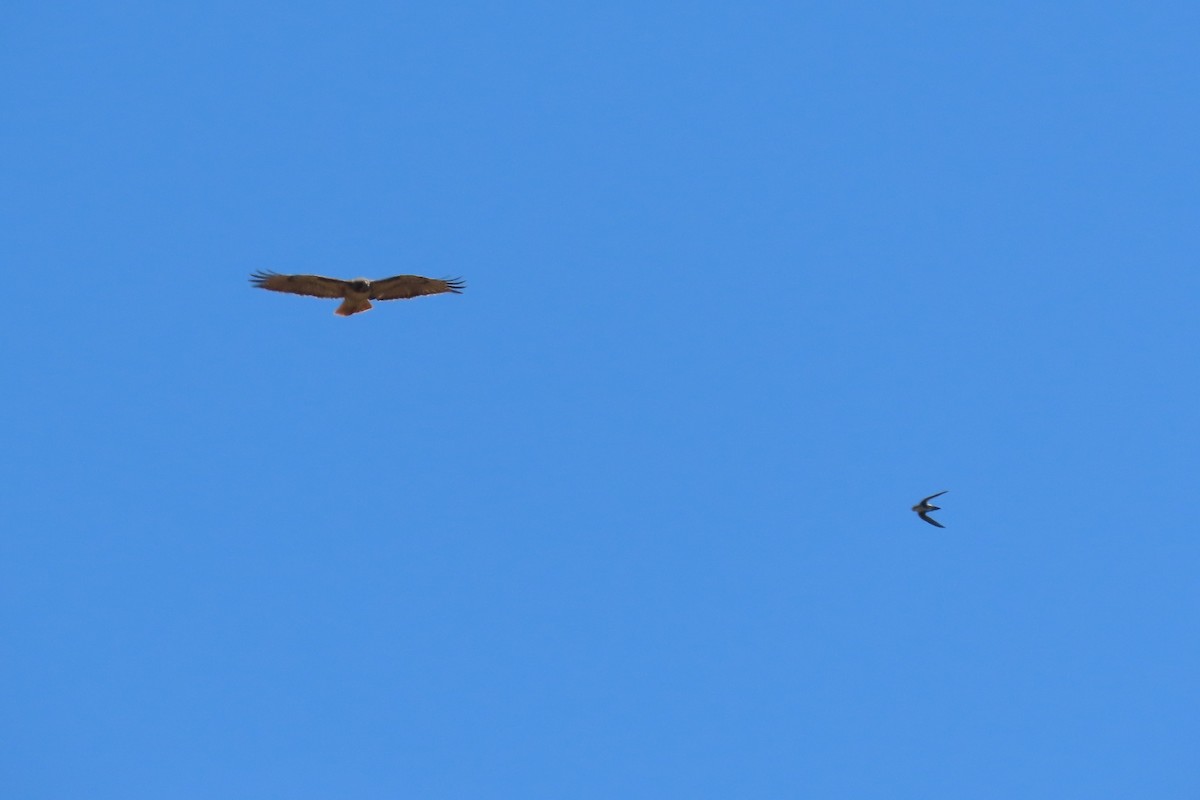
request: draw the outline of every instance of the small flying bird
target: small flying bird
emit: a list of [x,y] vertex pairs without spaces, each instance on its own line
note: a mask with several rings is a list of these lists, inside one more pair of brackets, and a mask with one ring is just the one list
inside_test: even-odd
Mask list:
[[948,489],[922,499],[918,504],[912,507],[912,511],[916,512],[920,518],[930,524],[943,529],[945,526],[928,516],[928,512],[940,510],[940,507],[930,504],[929,501],[948,492]]
[[378,280],[359,279],[345,280],[315,275],[286,275],[264,271],[252,273],[250,280],[255,287],[281,292],[324,298],[340,298],[344,300],[334,312],[338,316],[349,316],[372,308],[371,300],[395,300],[442,293],[461,293],[466,284],[460,279],[434,279],[413,275],[400,275]]

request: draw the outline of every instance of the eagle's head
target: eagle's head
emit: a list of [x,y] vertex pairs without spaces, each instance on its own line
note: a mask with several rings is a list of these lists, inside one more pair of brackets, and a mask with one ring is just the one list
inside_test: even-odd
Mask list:
[[371,282],[363,277],[349,282],[352,289],[356,292],[367,292],[370,288]]

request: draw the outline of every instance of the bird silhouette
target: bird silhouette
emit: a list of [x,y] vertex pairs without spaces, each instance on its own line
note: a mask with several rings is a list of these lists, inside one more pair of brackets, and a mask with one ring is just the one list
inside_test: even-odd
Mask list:
[[928,516],[928,512],[940,510],[940,507],[930,504],[929,501],[948,492],[948,489],[944,491],[928,496],[912,507],[912,510],[917,513],[920,518],[930,524],[943,529],[945,526]]

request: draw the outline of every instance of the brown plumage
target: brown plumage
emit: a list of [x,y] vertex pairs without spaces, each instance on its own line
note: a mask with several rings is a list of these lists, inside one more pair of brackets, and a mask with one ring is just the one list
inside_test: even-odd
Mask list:
[[391,300],[443,293],[461,293],[466,284],[460,279],[435,279],[413,275],[401,275],[373,281],[363,278],[348,281],[316,275],[285,275],[272,272],[260,271],[252,274],[251,281],[254,286],[274,291],[324,298],[339,298],[344,299],[334,313],[341,316],[349,316],[372,308],[371,300]]

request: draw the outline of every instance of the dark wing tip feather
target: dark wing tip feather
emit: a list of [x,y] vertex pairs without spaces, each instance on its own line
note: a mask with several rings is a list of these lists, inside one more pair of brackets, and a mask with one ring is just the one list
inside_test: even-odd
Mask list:
[[449,291],[453,293],[461,293],[466,287],[465,281],[459,277],[451,278],[443,279],[446,284],[449,288]]
[[263,270],[258,270],[251,274],[250,281],[256,288],[264,288],[266,283],[273,277],[278,275],[279,273]]

